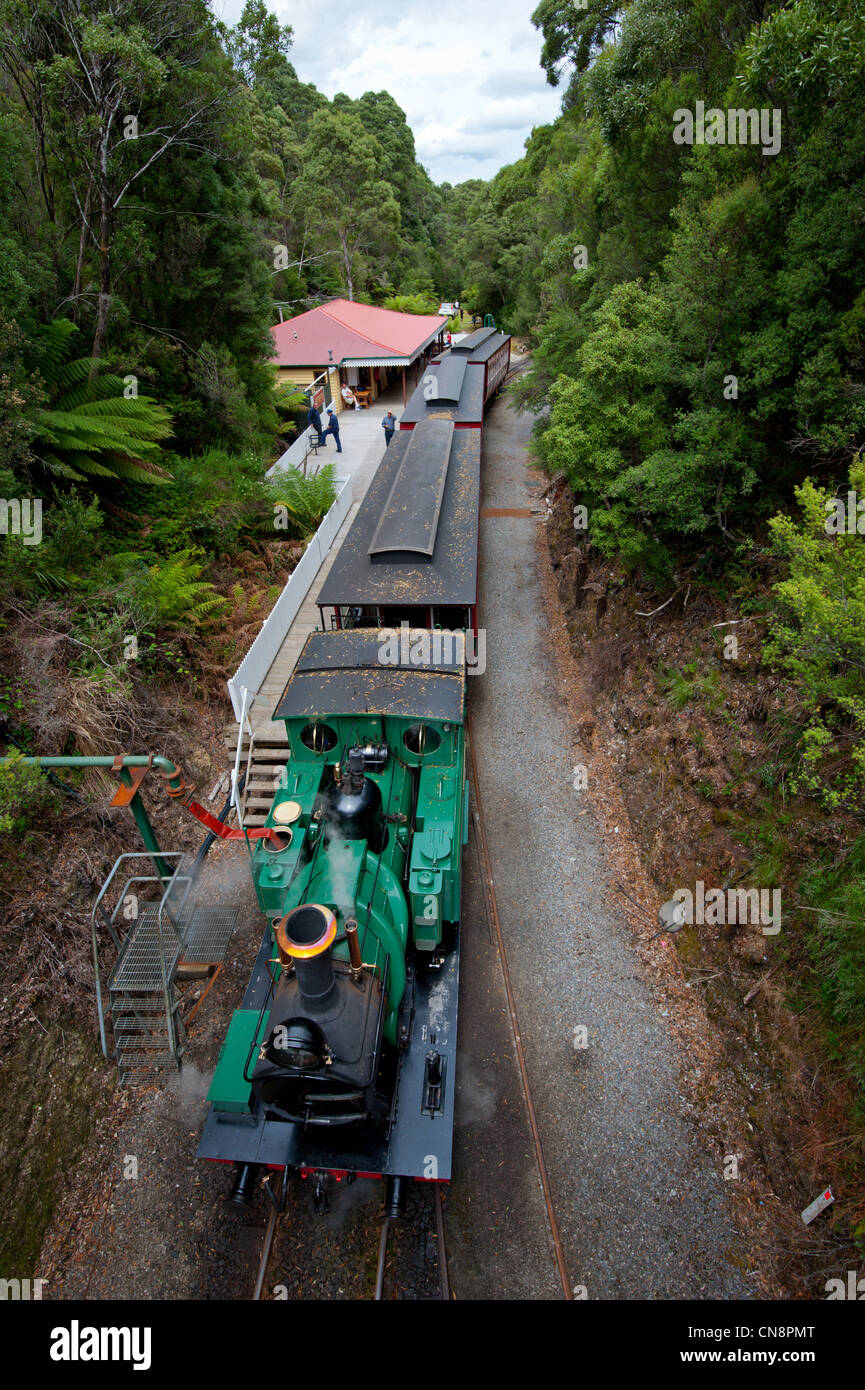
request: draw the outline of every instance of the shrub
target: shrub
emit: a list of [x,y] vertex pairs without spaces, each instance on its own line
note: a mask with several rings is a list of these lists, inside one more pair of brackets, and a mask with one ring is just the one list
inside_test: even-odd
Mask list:
[[8,761],[0,765],[0,833],[6,834],[23,831],[39,817],[57,809],[58,794],[39,768],[25,762],[24,755],[14,750],[8,756]]
[[[818,792],[828,807],[846,806],[860,810],[865,781],[865,538],[857,533],[826,533],[835,498],[808,479],[795,492],[803,513],[802,521],[780,514],[770,524],[776,551],[789,562],[788,577],[774,586],[777,607],[769,615],[770,636],[763,651],[767,661],[791,675],[799,696],[803,721],[800,745],[801,761],[790,781],[794,790]],[[860,458],[850,467],[850,485],[860,498],[865,494],[865,462]]]
[[[282,531],[290,530],[303,538],[317,529],[335,499],[336,492],[333,474],[333,465],[325,465],[315,474],[305,477],[296,469],[289,468],[275,476],[269,483],[273,508],[285,508],[283,515],[286,524],[279,527]],[[274,522],[280,522],[283,518],[274,511]]]
[[228,601],[216,592],[213,584],[200,578],[206,566],[199,557],[203,552],[194,548],[187,548],[161,563],[152,565],[134,579],[132,590],[133,600],[140,613],[145,626],[176,628],[197,627],[225,606]]
[[405,295],[394,295],[386,299],[383,307],[399,312],[423,315],[437,314],[439,305],[438,301],[427,295],[420,293]]
[[47,472],[76,482],[95,478],[129,480],[147,484],[165,483],[170,476],[160,464],[160,441],[172,435],[171,414],[147,395],[127,397],[127,380],[108,373],[92,371],[103,363],[88,357],[72,357],[78,333],[77,325],[61,318],[36,330],[25,354],[28,368],[46,388],[47,402],[32,408],[32,453]]

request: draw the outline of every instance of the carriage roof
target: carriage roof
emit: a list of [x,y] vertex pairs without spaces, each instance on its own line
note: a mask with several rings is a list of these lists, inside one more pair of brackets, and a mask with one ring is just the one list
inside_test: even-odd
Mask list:
[[317,599],[318,606],[470,606],[476,602],[478,570],[478,531],[480,484],[481,430],[455,429],[451,420],[425,419],[412,430],[398,431],[385,453]]
[[398,636],[391,630],[358,629],[346,631],[313,633],[308,637],[297,664],[274,711],[273,719],[304,717],[312,719],[337,714],[371,714],[410,718],[423,717],[462,723],[465,673],[465,635],[413,629]]

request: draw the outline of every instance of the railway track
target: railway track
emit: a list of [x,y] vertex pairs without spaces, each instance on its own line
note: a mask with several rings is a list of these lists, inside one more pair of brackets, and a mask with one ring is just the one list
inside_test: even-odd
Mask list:
[[[372,1301],[403,1299],[421,1301],[452,1298],[448,1272],[441,1184],[394,1180],[386,1184],[384,1211],[375,1217],[360,1210],[359,1231],[346,1266],[346,1250],[351,1248],[351,1236],[330,1262],[341,1270],[336,1296],[370,1297],[372,1231],[376,1253]],[[304,1229],[302,1203],[294,1208],[294,1222],[287,1204],[288,1182],[276,1175],[264,1184],[271,1206],[262,1244],[252,1299],[259,1302],[271,1296],[288,1297],[295,1278],[288,1270],[300,1254],[304,1264],[309,1257],[309,1266],[314,1265],[311,1232]],[[316,1256],[320,1261],[322,1252],[316,1241]],[[288,1249],[280,1245],[283,1238],[291,1243]],[[311,1219],[316,1222],[325,1219],[320,1214]],[[319,1297],[329,1296],[320,1287]],[[280,1217],[289,1218],[281,1225]]]
[[[436,1242],[440,1298],[445,1301],[449,1301],[451,1297],[448,1272],[441,1188],[440,1183],[434,1182],[427,1185],[432,1188],[436,1231]],[[386,1212],[382,1222],[379,1245],[375,1284],[374,1301],[383,1301],[387,1264],[388,1244],[392,1222],[397,1219]]]
[[[449,1280],[442,1196],[439,1183],[420,1184],[406,1183],[406,1189],[431,1189],[430,1198],[421,1198],[421,1206],[429,1203],[425,1216],[415,1194],[413,1220],[408,1222],[402,1215],[406,1192],[394,1193],[392,1185],[387,1188],[385,1207],[378,1227],[373,1302],[402,1297],[421,1265],[430,1266],[429,1254],[424,1255],[425,1235],[433,1236],[435,1251],[437,1297],[448,1301],[453,1297]],[[556,1267],[564,1299],[572,1301],[574,1296],[569,1277],[530,1084],[496,896],[470,713],[466,712],[467,765],[472,791],[472,824],[492,937],[499,955],[517,1061]],[[268,1275],[274,1256],[281,1216],[286,1212],[288,1179],[272,1176],[265,1185],[270,1207],[252,1299],[257,1301],[267,1296]],[[356,1287],[361,1288],[365,1279],[361,1270],[369,1265],[369,1255],[356,1254]],[[426,1284],[431,1286],[430,1269],[426,1269]],[[405,1240],[409,1231],[414,1233],[415,1241]]]

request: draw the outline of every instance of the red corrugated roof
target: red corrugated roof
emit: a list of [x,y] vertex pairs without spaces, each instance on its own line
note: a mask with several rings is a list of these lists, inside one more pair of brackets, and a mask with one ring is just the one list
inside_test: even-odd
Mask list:
[[338,299],[299,315],[272,328],[275,352],[272,361],[279,366],[327,366],[332,350],[334,365],[347,358],[387,357],[412,358],[448,322],[445,316],[408,314]]

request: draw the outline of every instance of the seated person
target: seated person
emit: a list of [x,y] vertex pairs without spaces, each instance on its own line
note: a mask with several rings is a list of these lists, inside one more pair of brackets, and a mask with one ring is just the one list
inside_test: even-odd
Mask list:
[[343,399],[347,406],[352,406],[356,409],[360,409],[360,404],[354,393],[348,384],[344,384],[341,388],[341,392]]

